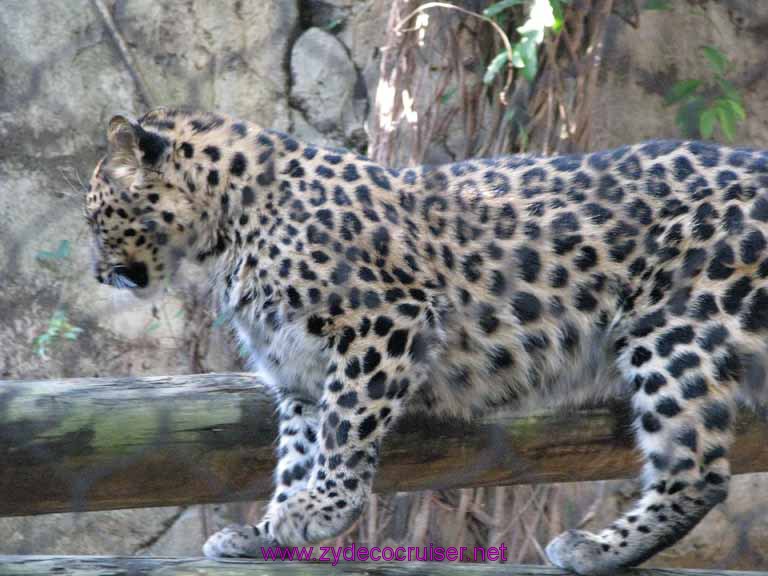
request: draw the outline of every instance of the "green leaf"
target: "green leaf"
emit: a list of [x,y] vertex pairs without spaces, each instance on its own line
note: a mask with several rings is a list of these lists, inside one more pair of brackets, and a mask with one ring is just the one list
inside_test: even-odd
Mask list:
[[728,107],[734,114],[736,118],[739,122],[746,120],[746,112],[743,106],[740,101],[728,98],[724,98],[717,101],[722,103],[722,106]]
[[71,253],[71,248],[69,240],[62,240],[59,245],[57,252],[57,256],[61,258],[68,258]]
[[52,345],[57,338],[63,338],[69,340],[76,340],[79,334],[83,332],[82,328],[73,325],[69,322],[67,312],[62,309],[58,309],[53,312],[45,332],[35,337],[32,341],[38,355],[42,358],[46,358],[48,349],[48,345]]
[[457,93],[458,89],[454,86],[446,90],[440,98],[440,102],[443,104],[447,104],[456,93]]
[[37,345],[36,352],[39,357],[44,359],[46,356],[46,352],[47,350],[45,346],[45,345]]
[[685,101],[679,106],[676,118],[676,123],[679,127],[682,135],[686,138],[700,138],[699,121],[701,115],[707,104],[702,97],[695,95]]
[[345,19],[343,17],[339,17],[332,20],[324,26],[325,30],[329,32],[333,32],[339,28],[343,23]]
[[502,0],[495,3],[490,6],[483,11],[483,15],[490,18],[497,16],[506,10],[514,6],[524,4],[526,0]]
[[720,128],[724,136],[730,143],[735,139],[736,125],[736,116],[732,109],[728,106],[719,106],[713,109],[716,111],[719,122]]
[[725,74],[728,63],[726,56],[718,49],[716,47],[707,45],[701,48],[711,67],[716,73],[721,75]]
[[679,102],[688,98],[700,87],[702,83],[701,80],[691,79],[689,80],[683,80],[674,84],[665,97],[666,103],[669,105]]
[[525,127],[518,123],[519,132],[518,136],[518,140],[520,149],[524,151],[528,148],[529,141],[529,137],[528,132]]
[[550,4],[552,9],[555,21],[551,29],[556,33],[560,32],[564,24],[565,18],[563,4],[567,4],[568,0],[550,0]]
[[506,50],[499,53],[491,62],[487,68],[483,80],[484,84],[488,85],[492,84],[495,78],[501,70],[509,61],[509,54]]
[[717,78],[716,81],[722,92],[725,97],[736,101],[741,102],[741,97],[738,91],[733,83],[723,78]]
[[538,62],[535,45],[533,45],[531,50],[532,54],[528,52],[524,53],[527,55],[524,58],[525,63],[525,67],[523,69],[523,73],[526,79],[531,82],[535,79],[538,69]]
[[645,10],[654,11],[668,11],[672,10],[672,6],[669,0],[647,0],[647,1],[644,7]]
[[504,29],[506,29],[510,18],[514,18],[517,16],[510,10],[502,13],[492,18],[494,20]]
[[538,68],[537,44],[533,32],[529,32],[514,46],[512,65],[518,68],[522,68],[524,77],[529,81],[534,81]]
[[48,251],[40,250],[42,251],[38,251],[35,255],[36,259],[40,260],[41,261],[47,261],[54,260],[56,259],[55,254],[56,253]]
[[151,333],[155,331],[160,328],[161,324],[159,321],[153,321],[147,326],[146,331],[147,333]]
[[710,139],[713,133],[716,117],[716,110],[710,108],[703,111],[699,119],[699,132],[704,139]]
[[71,252],[71,249],[69,240],[62,240],[55,251],[49,251],[41,250],[36,253],[36,258],[41,261],[56,261],[65,259],[69,257]]

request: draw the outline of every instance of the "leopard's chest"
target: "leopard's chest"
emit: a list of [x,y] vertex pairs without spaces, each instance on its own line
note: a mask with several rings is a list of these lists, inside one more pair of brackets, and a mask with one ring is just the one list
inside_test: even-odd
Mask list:
[[322,394],[327,369],[330,359],[321,339],[308,337],[305,331],[303,322],[291,317],[277,306],[272,310],[259,312],[253,316],[238,315],[232,320],[242,347],[247,355],[249,368],[260,375],[270,387],[281,393],[291,393],[309,399],[319,399]]

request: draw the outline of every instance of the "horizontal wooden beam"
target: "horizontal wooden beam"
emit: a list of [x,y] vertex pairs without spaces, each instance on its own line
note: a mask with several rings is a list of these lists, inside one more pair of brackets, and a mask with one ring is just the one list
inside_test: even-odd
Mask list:
[[[52,512],[114,509],[265,498],[270,494],[275,429],[274,410],[267,390],[253,374],[213,374],[171,377],[81,379],[30,382],[0,381],[0,515],[23,515]],[[378,491],[404,491],[439,488],[578,481],[624,477],[638,472],[638,458],[632,447],[629,415],[626,405],[617,405],[558,414],[496,415],[468,422],[448,422],[420,417],[405,418],[384,445],[382,467],[374,487]],[[768,450],[764,450],[768,429],[767,420],[745,411],[737,426],[738,441],[731,459],[736,472],[768,471]]]
[[[572,576],[567,572],[550,567],[489,563],[485,564],[410,562],[341,562],[334,567],[331,563],[311,562],[292,563],[286,562],[267,562],[243,560],[230,560],[218,562],[198,559],[128,557],[68,556],[0,556],[0,576],[36,576],[54,574],[66,574],[70,576],[101,576],[105,574],[116,576],[186,576],[192,574],[203,576],[294,576],[298,574],[302,576],[407,576],[411,575],[490,576]],[[615,572],[613,576],[768,576],[768,572],[755,572],[691,569],[635,569]]]

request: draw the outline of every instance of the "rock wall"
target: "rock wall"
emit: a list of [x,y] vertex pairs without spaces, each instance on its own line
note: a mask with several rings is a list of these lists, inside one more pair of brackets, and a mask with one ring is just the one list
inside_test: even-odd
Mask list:
[[[713,75],[701,48],[707,45],[716,47],[730,60],[725,77],[733,82],[744,101],[747,119],[736,131],[735,144],[768,148],[768,78],[764,73],[768,60],[764,45],[768,32],[768,3],[749,0],[676,0],[669,3],[671,11],[641,11],[638,25],[634,27],[616,18],[608,30],[605,41],[603,72],[592,118],[592,147],[596,149],[644,139],[663,138],[680,138],[680,132],[675,122],[676,106],[665,106],[664,97],[676,81],[689,79],[699,79],[711,84]],[[723,142],[722,133],[716,133],[714,137]]]
[[[88,234],[81,214],[84,188],[97,159],[105,152],[105,124],[112,114],[123,111],[137,116],[156,104],[225,111],[324,144],[366,149],[364,124],[378,68],[375,50],[383,36],[388,2],[274,0],[215,2],[204,0],[104,0],[106,20],[93,1],[6,0],[0,7],[0,200],[0,379],[187,373],[238,369],[242,366],[225,330],[208,312],[208,296],[193,268],[183,269],[181,286],[154,303],[144,303],[97,284],[91,276]],[[241,505],[188,509],[175,508],[0,519],[0,553],[133,553],[198,554],[206,533],[247,515]],[[39,337],[55,330],[57,318],[66,321],[43,347]],[[127,50],[128,60],[118,47],[121,41]]]
[[[216,3],[203,0],[173,0],[165,2],[112,0],[103,4],[118,36],[114,35],[91,0],[74,0],[64,3],[41,0],[11,0],[0,5],[0,52],[3,56],[0,80],[0,213],[0,317],[0,378],[43,378],[90,375],[176,373],[237,367],[237,359],[228,349],[226,334],[205,313],[206,296],[192,270],[186,276],[186,286],[155,304],[141,303],[96,284],[89,275],[89,243],[81,212],[83,189],[97,158],[104,152],[106,120],[117,111],[138,114],[155,105],[183,106],[224,111],[322,143],[366,149],[364,122],[369,106],[368,87],[375,83],[376,60],[361,53],[371,53],[377,37],[370,22],[386,11],[386,2],[299,2],[292,0]],[[74,341],[57,336],[42,351],[34,339],[48,332],[56,310],[64,312],[68,324],[82,330]],[[122,41],[131,57],[127,61],[117,46]],[[354,31],[369,30],[364,38]]]

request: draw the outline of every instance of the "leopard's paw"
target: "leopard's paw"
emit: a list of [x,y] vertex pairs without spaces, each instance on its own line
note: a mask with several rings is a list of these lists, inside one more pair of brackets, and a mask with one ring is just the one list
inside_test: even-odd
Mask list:
[[271,511],[272,533],[277,541],[284,545],[296,546],[320,541],[335,537],[341,534],[353,524],[361,514],[362,506],[355,506],[342,498],[331,499],[324,495],[308,491],[302,491],[294,494]]
[[571,571],[584,576],[599,576],[613,574],[620,566],[617,558],[613,555],[611,547],[596,535],[589,532],[577,530],[569,530],[560,535],[550,542],[546,548],[546,553],[551,563],[560,568]]
[[213,559],[225,557],[249,557],[262,558],[261,547],[277,546],[274,537],[255,526],[247,525],[231,525],[210,536],[203,546],[203,554],[207,557]]

